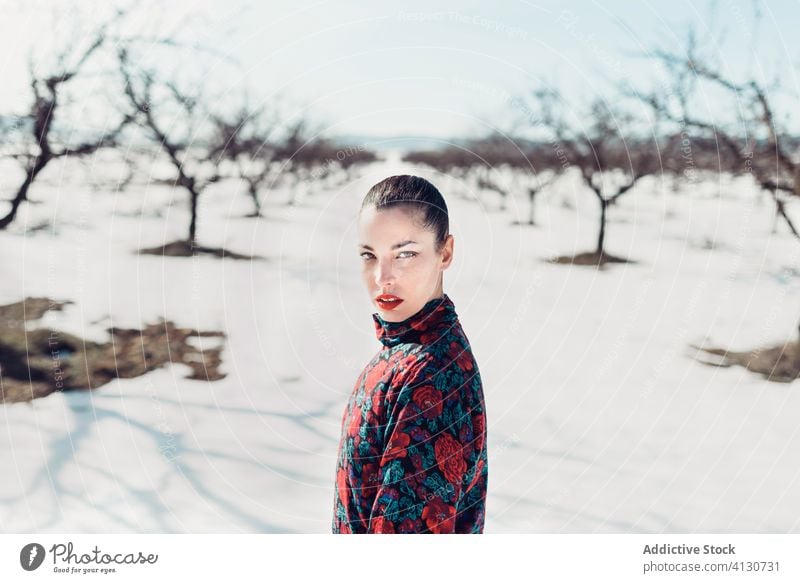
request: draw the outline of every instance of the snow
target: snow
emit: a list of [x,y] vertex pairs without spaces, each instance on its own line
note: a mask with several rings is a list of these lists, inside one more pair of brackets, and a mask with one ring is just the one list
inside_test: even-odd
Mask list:
[[[392,150],[386,159],[366,167],[356,181],[305,195],[295,207],[281,206],[287,191],[266,197],[264,220],[247,219],[251,201],[235,185],[222,184],[200,198],[199,242],[266,257],[255,261],[138,256],[132,251],[183,237],[188,227],[187,196],[166,186],[132,185],[128,192],[83,189],[62,176],[35,187],[16,224],[0,235],[0,304],[38,295],[75,301],[39,323],[102,342],[106,326],[141,327],[164,316],[182,326],[224,331],[223,380],[210,383],[186,379],[189,367],[179,364],[87,391],[54,394],[29,404],[4,405],[0,435],[0,524],[4,532],[329,532],[340,419],[357,374],[379,347],[358,270],[355,215],[362,196],[373,183],[390,174],[421,173],[440,185],[448,201],[457,255],[444,280],[479,362],[487,402],[490,464],[486,532],[797,532],[800,528],[800,433],[798,384],[772,383],[742,368],[711,368],[692,360],[689,343],[705,343],[741,350],[786,342],[797,335],[800,245],[781,223],[773,234],[773,206],[743,180],[706,181],[674,194],[658,180],[645,181],[609,210],[606,251],[638,262],[601,269],[546,264],[544,258],[594,249],[599,208],[594,197],[568,176],[537,198],[536,228],[510,224],[528,217],[527,196],[514,197],[505,213],[488,191],[472,202],[456,193],[472,187],[402,162]],[[23,235],[24,227],[55,220],[56,228]]]

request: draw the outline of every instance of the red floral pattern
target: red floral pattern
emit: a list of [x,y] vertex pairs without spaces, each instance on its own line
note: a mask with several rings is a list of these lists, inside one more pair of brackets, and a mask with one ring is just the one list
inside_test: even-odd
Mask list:
[[450,434],[445,434],[437,440],[434,447],[437,464],[444,474],[446,479],[451,483],[459,483],[466,472],[466,464],[463,459],[462,448],[458,440],[454,439]]
[[488,466],[486,443],[485,403],[479,370],[450,298],[445,293],[442,298],[431,300],[416,314],[402,322],[387,322],[373,313],[376,335],[383,346],[361,373],[343,413],[336,473],[332,532],[340,533],[483,533]]
[[442,409],[441,393],[431,386],[425,386],[416,389],[412,398],[417,407],[419,407],[425,417],[429,419],[435,418],[441,415]]

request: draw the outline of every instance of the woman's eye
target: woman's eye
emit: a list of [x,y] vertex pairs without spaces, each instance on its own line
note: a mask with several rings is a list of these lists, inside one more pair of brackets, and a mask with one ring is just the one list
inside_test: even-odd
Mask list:
[[[413,257],[419,254],[418,252],[410,251],[403,251],[398,254],[398,258],[404,259]],[[375,258],[374,254],[367,252],[363,252],[359,255],[365,260],[370,260]]]

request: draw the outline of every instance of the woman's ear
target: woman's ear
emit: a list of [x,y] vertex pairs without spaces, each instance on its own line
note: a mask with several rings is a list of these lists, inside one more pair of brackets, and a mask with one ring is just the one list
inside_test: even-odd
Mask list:
[[442,249],[442,269],[447,269],[450,265],[452,261],[454,249],[454,237],[452,234],[448,234]]

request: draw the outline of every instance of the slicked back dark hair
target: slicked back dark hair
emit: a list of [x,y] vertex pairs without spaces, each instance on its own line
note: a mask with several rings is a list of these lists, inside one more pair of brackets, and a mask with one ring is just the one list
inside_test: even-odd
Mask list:
[[443,196],[435,186],[422,177],[410,175],[395,175],[386,178],[372,186],[362,201],[361,210],[373,206],[378,210],[386,209],[401,205],[409,209],[414,216],[418,217],[423,228],[432,230],[435,235],[436,251],[440,252],[449,233],[449,221],[448,210]]

